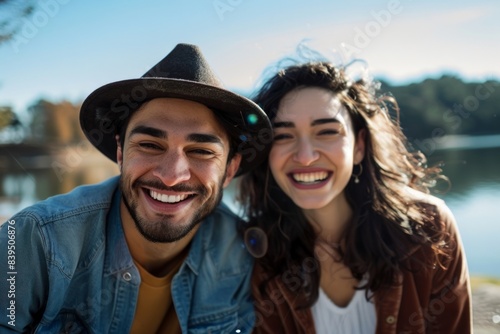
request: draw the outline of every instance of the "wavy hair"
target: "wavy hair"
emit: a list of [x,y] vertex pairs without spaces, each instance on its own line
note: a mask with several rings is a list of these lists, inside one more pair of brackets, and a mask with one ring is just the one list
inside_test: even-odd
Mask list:
[[[369,281],[362,287],[374,291],[397,284],[397,273],[404,268],[412,244],[423,245],[430,254],[428,266],[441,265],[440,256],[448,256],[443,242],[447,235],[438,228],[428,228],[440,222],[433,209],[408,195],[408,187],[427,193],[441,175],[438,167],[427,167],[425,157],[417,152],[410,152],[407,148],[407,141],[391,112],[399,113],[396,101],[390,96],[377,96],[374,84],[365,80],[351,81],[346,74],[346,69],[325,61],[318,61],[291,65],[281,70],[264,83],[253,99],[267,114],[272,122],[276,116],[281,99],[289,92],[305,87],[317,87],[331,91],[348,111],[356,134],[363,128],[366,132],[366,151],[362,164],[363,172],[357,184],[351,179],[345,190],[347,199],[354,212],[353,218],[344,234],[345,246],[337,249],[344,264],[349,267],[354,277],[360,281],[366,274]],[[248,221],[247,227],[257,227],[263,230],[267,238],[267,252],[256,261],[270,274],[270,278],[291,273],[300,280],[304,308],[310,306],[317,300],[320,277],[320,261],[314,257],[314,247],[317,240],[317,234],[300,209],[279,187],[273,177],[267,160],[252,171],[241,178],[238,197]],[[312,260],[319,270],[310,270]],[[426,224],[434,220],[435,224]]]

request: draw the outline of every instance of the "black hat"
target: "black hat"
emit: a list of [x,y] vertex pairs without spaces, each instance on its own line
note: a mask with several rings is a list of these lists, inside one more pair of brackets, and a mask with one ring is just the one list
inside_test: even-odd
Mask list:
[[106,156],[116,162],[116,151],[117,147],[115,136],[121,127],[126,124],[131,115],[142,103],[155,98],[167,97],[191,100],[205,105],[214,111],[223,120],[222,124],[237,144],[236,151],[242,155],[241,163],[237,175],[241,175],[260,162],[267,154],[267,144],[271,135],[271,125],[266,115],[259,106],[247,98],[226,90],[217,78],[197,46],[186,44],[178,44],[169,54],[140,78],[120,81],[111,83],[98,88],[87,97],[82,105],[80,113],[80,121],[81,127],[86,136],[93,145]]

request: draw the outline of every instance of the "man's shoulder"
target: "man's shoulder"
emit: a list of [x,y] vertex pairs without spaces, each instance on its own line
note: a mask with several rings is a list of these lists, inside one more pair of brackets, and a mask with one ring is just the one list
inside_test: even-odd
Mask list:
[[215,208],[214,213],[223,216],[224,219],[228,219],[240,222],[241,218],[231,209],[229,207],[224,201],[221,201],[217,207]]
[[[11,220],[15,221],[16,231],[16,244],[20,244],[20,250],[38,242],[37,255],[46,258],[47,264],[57,267],[64,277],[71,278],[79,266],[87,266],[94,261],[101,252],[106,239],[107,216],[112,204],[114,195],[118,182],[117,178],[111,178],[99,184],[80,186],[66,194],[54,196],[29,207],[14,215]],[[28,256],[29,252],[20,251],[19,256]],[[23,261],[29,261],[28,257]]]
[[244,221],[237,215],[222,201],[214,210],[210,215],[206,217],[204,224],[211,229],[215,230],[215,235],[212,237],[228,238],[232,239],[235,238],[239,240],[240,236],[238,232],[238,229]]
[[24,209],[18,213],[12,218],[18,221],[28,220],[35,221],[41,225],[52,223],[59,221],[65,221],[74,217],[76,218],[82,215],[89,215],[98,214],[103,210],[107,212],[112,202],[114,192],[118,185],[118,177],[113,177],[98,184],[84,185],[75,188],[71,191],[67,193],[54,196],[46,199]]
[[212,261],[217,267],[216,271],[228,273],[229,272],[237,273],[248,272],[253,264],[253,258],[247,250],[242,237],[239,231],[244,221],[232,211],[222,202],[201,224],[201,226],[197,233],[197,237],[201,241],[204,254],[212,259]]

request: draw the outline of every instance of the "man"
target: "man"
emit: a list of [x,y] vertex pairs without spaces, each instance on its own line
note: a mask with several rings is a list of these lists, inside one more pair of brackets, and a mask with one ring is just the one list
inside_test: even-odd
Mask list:
[[82,129],[91,143],[105,155],[119,164],[120,175],[97,185],[79,187],[67,194],[50,198],[22,211],[2,225],[0,232],[1,267],[0,292],[0,332],[78,333],[249,333],[255,320],[249,286],[252,261],[237,233],[237,218],[221,203],[222,190],[232,179],[258,163],[266,154],[259,140],[259,135],[271,129],[268,119],[259,107],[247,99],[223,89],[198,48],[192,45],[180,44],[141,78],[111,83],[96,90],[83,102],[80,115]]

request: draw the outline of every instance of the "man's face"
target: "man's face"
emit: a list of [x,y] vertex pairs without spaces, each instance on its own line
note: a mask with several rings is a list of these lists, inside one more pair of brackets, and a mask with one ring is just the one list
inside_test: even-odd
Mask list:
[[139,110],[132,115],[125,134],[124,147],[118,144],[117,158],[121,171],[121,179],[120,184],[123,196],[123,201],[128,211],[122,219],[132,219],[140,232],[147,240],[154,242],[172,242],[183,238],[205,217],[215,208],[222,198],[222,188],[228,184],[238,169],[240,158],[239,154],[228,163],[229,142],[228,137],[210,109],[199,103],[187,100],[168,98],[158,98],[145,103]]

